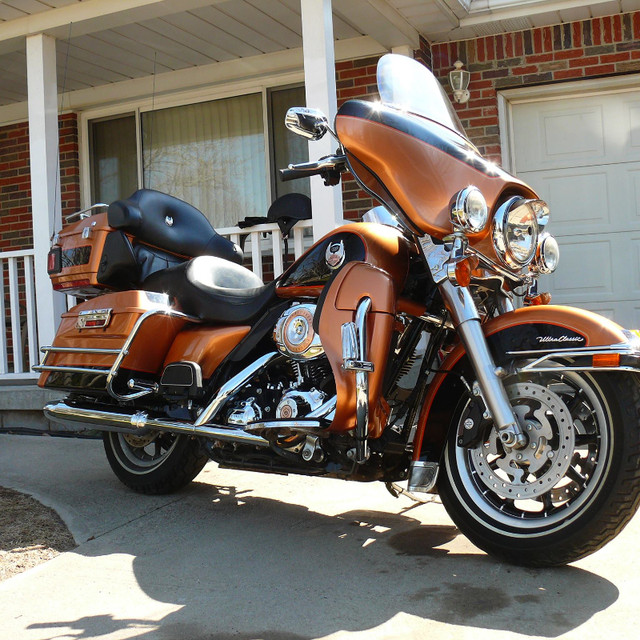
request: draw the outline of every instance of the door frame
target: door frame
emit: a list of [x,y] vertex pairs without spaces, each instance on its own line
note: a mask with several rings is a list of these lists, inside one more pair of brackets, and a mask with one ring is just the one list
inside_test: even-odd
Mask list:
[[534,102],[545,102],[560,98],[576,98],[613,93],[637,91],[640,87],[640,74],[635,73],[617,76],[570,81],[536,86],[505,89],[497,92],[499,130],[501,147],[502,166],[507,172],[515,173],[515,142],[513,116],[513,107],[518,104]]

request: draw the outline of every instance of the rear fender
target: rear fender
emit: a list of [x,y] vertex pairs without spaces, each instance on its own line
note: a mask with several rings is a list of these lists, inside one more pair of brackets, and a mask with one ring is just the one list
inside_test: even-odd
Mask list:
[[[593,354],[621,354],[621,363],[617,370],[640,371],[640,341],[635,335],[609,320],[592,312],[565,306],[538,306],[519,309],[487,321],[482,327],[496,365],[502,366],[514,373],[528,368],[533,371],[543,371],[547,358],[553,355],[584,362],[576,366],[582,370],[593,368]],[[420,415],[414,441],[413,460],[439,461],[455,409],[461,397],[470,390],[467,385],[474,379],[464,347],[460,342],[446,357],[430,385]]]

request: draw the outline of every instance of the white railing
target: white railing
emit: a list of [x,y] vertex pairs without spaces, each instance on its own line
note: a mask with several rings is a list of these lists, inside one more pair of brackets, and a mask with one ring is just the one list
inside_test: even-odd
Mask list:
[[[284,246],[279,227],[274,223],[266,223],[242,229],[238,227],[229,227],[216,230],[221,235],[228,238],[233,242],[240,245],[242,237],[246,237],[244,244],[244,250],[245,256],[251,255],[251,268],[259,277],[263,278],[263,266],[265,258],[272,258],[274,279],[283,272],[283,254]],[[310,231],[304,231],[312,228],[312,220],[304,220],[297,223],[292,230],[288,241],[289,251],[294,253],[295,259],[299,258],[312,242]]]
[[[37,364],[39,358],[36,317],[36,308],[34,278],[34,249],[0,252],[0,282],[1,286],[0,307],[0,380],[38,377],[31,370],[32,366]],[[7,314],[7,301],[9,305],[9,314]],[[9,315],[9,322],[7,325],[7,315]]]

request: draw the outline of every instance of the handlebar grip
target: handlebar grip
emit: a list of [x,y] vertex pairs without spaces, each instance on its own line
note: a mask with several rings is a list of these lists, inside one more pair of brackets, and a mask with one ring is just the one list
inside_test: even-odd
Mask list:
[[288,181],[303,178],[310,177],[308,176],[319,174],[321,171],[313,171],[313,172],[308,169],[302,170],[294,168],[279,169],[280,177],[281,181]]
[[346,159],[344,155],[335,155],[333,156],[327,156],[317,161],[298,164],[297,165],[291,164],[287,168],[279,170],[280,176],[282,181],[286,181],[318,175],[322,176],[325,180],[325,184],[333,185],[338,183],[340,178],[340,173],[346,169]]

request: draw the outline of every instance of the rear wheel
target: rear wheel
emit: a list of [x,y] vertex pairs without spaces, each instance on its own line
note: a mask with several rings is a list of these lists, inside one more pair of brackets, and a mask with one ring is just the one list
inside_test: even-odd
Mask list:
[[102,437],[107,458],[112,469],[123,484],[137,492],[148,494],[167,494],[184,487],[196,477],[208,460],[208,456],[202,451],[199,442],[186,436],[155,432],[139,436],[113,432],[105,432]]
[[517,449],[504,448],[492,423],[485,425],[481,437],[468,447],[457,446],[457,438],[473,423],[471,401],[464,402],[454,422],[446,449],[440,487],[443,504],[462,532],[483,550],[517,564],[533,566],[553,566],[575,561],[597,550],[617,535],[636,512],[640,498],[640,395],[637,376],[618,373],[592,375],[581,372],[558,371],[534,374],[506,381],[505,386],[516,415],[528,438],[527,448]]

